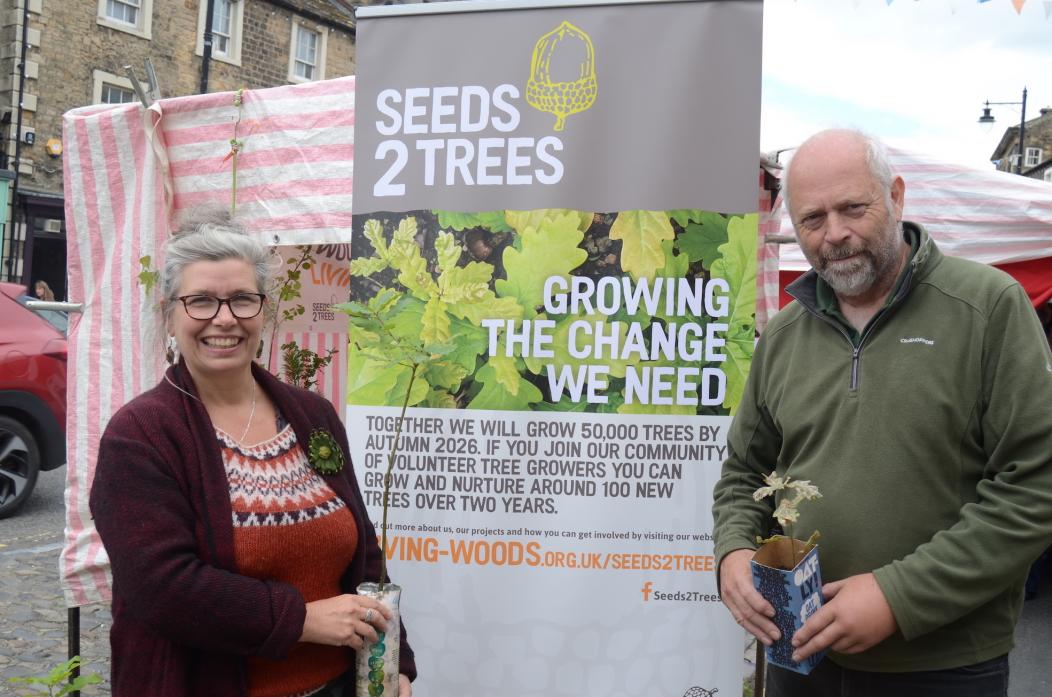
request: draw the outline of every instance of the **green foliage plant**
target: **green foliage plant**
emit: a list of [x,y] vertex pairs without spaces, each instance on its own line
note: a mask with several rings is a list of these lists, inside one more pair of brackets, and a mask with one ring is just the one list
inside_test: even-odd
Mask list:
[[[269,319],[271,326],[271,334],[270,345],[274,346],[281,322],[290,321],[304,314],[306,309],[302,303],[295,302],[301,297],[302,287],[302,272],[310,269],[314,262],[313,252],[309,245],[296,246],[299,256],[287,260],[282,274],[278,277],[270,295],[276,299],[276,305]],[[273,371],[273,367],[268,363],[268,369]]]
[[366,349],[355,343],[356,351],[367,359],[387,368],[387,372],[395,377],[394,388],[402,394],[401,407],[387,460],[383,491],[381,537],[381,568],[378,582],[381,594],[385,586],[388,542],[387,538],[390,492],[400,438],[407,411],[416,389],[418,377],[432,369],[438,371],[451,369],[446,357],[452,354],[457,346],[448,342],[429,341],[396,334],[392,328],[393,321],[412,300],[390,289],[384,289],[367,303],[350,302],[338,305],[334,309],[348,315],[350,324],[357,330],[361,341],[366,342]]
[[46,694],[50,697],[63,697],[82,690],[87,686],[102,683],[101,677],[95,673],[73,677],[79,670],[82,664],[81,656],[75,656],[69,660],[57,665],[46,675],[31,677],[14,677],[7,679],[12,685],[25,685],[23,694],[28,695],[41,695]]
[[143,287],[145,295],[150,297],[159,280],[160,275],[159,271],[152,269],[152,261],[151,256],[147,255],[139,259],[141,271],[138,275],[139,282]]
[[[782,493],[782,498],[772,515],[778,522],[789,538],[793,540],[792,527],[799,517],[799,504],[804,501],[817,499],[822,497],[819,489],[808,480],[794,480],[789,476],[779,476],[772,472],[764,476],[765,486],[758,488],[753,494],[753,500],[758,501]],[[817,544],[820,534],[816,529],[805,543],[803,554],[808,552]],[[758,543],[763,544],[780,539],[784,536],[775,535],[770,538],[757,538]],[[799,560],[795,545],[792,545],[794,569]]]
[[294,342],[288,342],[281,345],[283,360],[283,376],[286,383],[310,390],[315,388],[317,384],[317,373],[329,365],[338,351],[332,348],[324,357],[309,349],[300,347]]

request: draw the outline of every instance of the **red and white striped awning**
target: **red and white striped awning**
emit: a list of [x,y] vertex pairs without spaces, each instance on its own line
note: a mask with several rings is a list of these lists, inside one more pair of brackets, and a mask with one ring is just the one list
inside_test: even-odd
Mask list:
[[[1037,305],[1052,299],[1052,183],[993,170],[981,170],[944,162],[928,156],[889,147],[893,168],[906,181],[904,219],[924,225],[944,253],[998,266],[1015,276],[1022,284]],[[797,244],[781,245],[779,267],[783,282],[810,268]],[[783,213],[779,235],[793,236],[794,232],[788,216]]]
[[[162,328],[156,323],[157,288],[148,296],[139,280],[140,258],[150,256],[153,270],[161,265],[160,253],[174,220],[200,206],[230,205],[232,185],[231,139],[236,136],[243,144],[238,160],[237,217],[250,230],[274,245],[347,243],[350,239],[353,159],[354,76],[332,80],[243,92],[240,112],[230,92],[160,100],[145,111],[138,103],[87,107],[66,113],[64,120],[66,213],[70,299],[85,307],[70,327],[67,400],[67,435],[66,540],[59,566],[68,607],[109,600],[111,590],[107,556],[91,521],[87,503],[101,435],[111,415],[123,404],[158,382],[163,367]],[[347,361],[337,360],[324,372],[317,388],[343,410]],[[322,353],[341,341],[330,333],[307,334],[290,328],[275,338],[271,362],[278,361],[277,345],[291,339]]]

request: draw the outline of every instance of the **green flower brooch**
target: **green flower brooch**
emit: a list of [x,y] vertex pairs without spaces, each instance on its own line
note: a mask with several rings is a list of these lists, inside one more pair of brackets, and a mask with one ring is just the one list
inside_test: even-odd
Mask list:
[[342,470],[344,464],[342,451],[331,434],[323,429],[315,429],[310,433],[308,447],[308,460],[311,467],[322,475],[330,475],[338,473]]

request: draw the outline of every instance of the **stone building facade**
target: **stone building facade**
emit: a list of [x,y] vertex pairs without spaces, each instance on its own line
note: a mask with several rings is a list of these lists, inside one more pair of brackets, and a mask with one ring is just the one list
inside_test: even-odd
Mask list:
[[[1046,107],[1039,110],[1039,116],[1025,122],[1023,163],[1020,173],[1024,176],[1041,179],[1052,183],[1052,108]],[[995,163],[998,170],[1015,173],[1019,155],[1020,126],[1007,128],[990,159]]]
[[[143,62],[152,60],[161,97],[268,87],[353,74],[355,69],[354,3],[349,0],[214,0],[212,53],[205,82],[203,58],[207,0],[0,0],[0,130],[6,144],[0,156],[0,189],[8,189],[6,215],[0,207],[0,219],[4,224],[0,279],[32,285],[38,278],[46,280],[60,298],[65,296],[65,251],[61,139],[63,114],[73,108],[100,103],[138,100],[124,66],[131,66],[144,88],[149,89]],[[26,44],[23,81],[22,36]]]

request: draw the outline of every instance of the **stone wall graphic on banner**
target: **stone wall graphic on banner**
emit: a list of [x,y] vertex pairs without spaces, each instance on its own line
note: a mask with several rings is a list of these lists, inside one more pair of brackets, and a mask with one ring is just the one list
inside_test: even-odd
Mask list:
[[[401,431],[389,503],[389,571],[402,590],[401,608],[420,672],[419,694],[583,695],[741,695],[744,637],[717,598],[710,500],[726,450],[726,433],[745,386],[755,338],[761,2],[733,2],[614,3],[577,6],[463,2],[359,10],[351,299],[374,308],[380,321],[369,331],[352,330],[347,359],[347,421],[356,473],[377,529],[382,518],[383,475],[407,390],[410,409]],[[417,373],[390,359],[391,338],[444,348]]]

